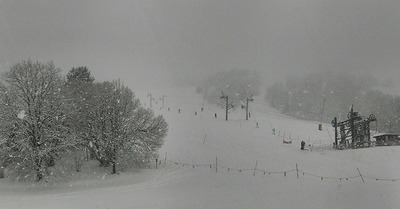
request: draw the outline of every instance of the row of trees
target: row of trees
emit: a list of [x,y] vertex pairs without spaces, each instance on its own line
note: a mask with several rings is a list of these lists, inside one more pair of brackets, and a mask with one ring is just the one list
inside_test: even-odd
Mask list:
[[[266,98],[272,107],[280,109],[283,113],[304,119],[315,120],[319,121],[323,115],[323,121],[330,122],[336,115],[340,120],[345,120],[352,104],[361,115],[368,116],[373,113],[377,118],[379,131],[386,132],[400,132],[399,118],[400,112],[400,97],[389,95],[374,89],[378,86],[378,82],[372,75],[355,74],[344,72],[315,72],[296,77],[289,77],[285,83],[277,83],[269,87],[267,90]],[[326,99],[324,111],[322,112],[324,103]]]
[[204,97],[208,102],[220,105],[220,106],[225,107],[225,101],[221,100],[221,96],[225,95],[229,97],[229,101],[235,106],[238,106],[242,101],[246,101],[246,99],[260,94],[261,78],[260,73],[256,71],[240,70],[234,70],[219,72],[214,74],[207,78],[203,85],[197,88],[198,93],[202,93]]
[[70,153],[74,156],[76,169],[78,172],[85,153],[98,160],[101,166],[113,166],[112,173],[117,173],[117,164],[123,167],[143,165],[157,156],[156,151],[162,146],[168,127],[162,116],[155,116],[152,110],[143,107],[130,89],[125,86],[119,81],[96,82],[86,67],[73,68],[65,78],[61,74],[61,70],[51,62],[45,64],[28,60],[16,64],[1,77],[3,81],[0,85],[0,162],[3,168],[7,168],[9,175],[39,180],[54,175],[54,167]]

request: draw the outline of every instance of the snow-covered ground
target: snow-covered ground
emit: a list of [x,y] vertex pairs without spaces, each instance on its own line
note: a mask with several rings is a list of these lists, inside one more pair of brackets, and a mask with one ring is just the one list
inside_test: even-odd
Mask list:
[[[400,208],[400,201],[397,195],[400,191],[400,147],[378,147],[363,149],[338,151],[331,149],[333,141],[333,129],[330,124],[323,124],[323,131],[318,131],[318,122],[297,120],[279,113],[270,107],[260,98],[250,104],[251,119],[245,121],[245,111],[241,109],[230,110],[229,121],[225,121],[225,113],[223,109],[208,104],[192,89],[166,89],[152,92],[155,111],[164,115],[169,125],[169,130],[165,144],[159,152],[161,163],[157,168],[139,169],[123,172],[119,175],[109,175],[109,171],[96,167],[96,162],[88,162],[80,173],[75,173],[68,181],[51,185],[40,183],[13,183],[6,179],[0,179],[0,208],[98,208],[102,209],[127,208],[352,208]],[[147,93],[138,95],[148,107],[149,99]],[[300,140],[306,141],[308,150],[300,151]],[[162,102],[158,98],[165,94],[165,107],[161,110]],[[292,144],[282,144],[283,140],[292,142]],[[218,119],[214,117],[217,112]]]

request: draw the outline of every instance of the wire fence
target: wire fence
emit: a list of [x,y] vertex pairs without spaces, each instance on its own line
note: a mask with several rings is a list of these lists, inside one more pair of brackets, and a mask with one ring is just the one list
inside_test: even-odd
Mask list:
[[339,176],[328,176],[316,174],[299,168],[297,163],[293,169],[282,170],[278,171],[263,169],[257,167],[258,161],[256,161],[255,167],[250,168],[250,167],[245,168],[231,167],[220,163],[216,157],[216,161],[211,163],[190,163],[168,160],[168,159],[152,161],[155,163],[155,167],[152,166],[150,167],[158,169],[162,164],[164,168],[171,165],[176,167],[191,168],[196,168],[213,169],[217,173],[219,172],[236,173],[242,174],[251,172],[253,176],[260,175],[280,175],[283,177],[287,177],[291,174],[297,178],[308,176],[309,177],[318,179],[322,181],[325,180],[348,181],[358,179],[365,183],[365,179],[376,181],[393,182],[399,182],[400,178],[389,178],[375,177],[367,175],[362,174],[360,170],[357,168],[354,170],[358,173],[357,175]]

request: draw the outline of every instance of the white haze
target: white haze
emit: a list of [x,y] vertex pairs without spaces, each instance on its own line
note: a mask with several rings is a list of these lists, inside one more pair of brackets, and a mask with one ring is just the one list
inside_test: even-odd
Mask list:
[[286,1],[273,0],[269,1],[213,0],[192,1],[176,0],[124,1],[52,1],[48,0],[22,1],[0,0],[0,67],[2,71],[8,70],[11,65],[23,59],[31,59],[46,62],[52,59],[65,73],[75,66],[87,66],[97,80],[111,80],[120,78],[133,89],[142,89],[192,85],[213,72],[235,69],[257,70],[265,73],[266,82],[276,81],[289,74],[323,70],[341,70],[376,74],[384,80],[398,75],[400,48],[400,1],[345,0],[331,1],[296,0]]

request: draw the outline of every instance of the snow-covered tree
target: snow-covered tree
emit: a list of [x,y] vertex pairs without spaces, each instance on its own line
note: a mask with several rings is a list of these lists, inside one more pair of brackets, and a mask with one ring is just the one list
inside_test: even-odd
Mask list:
[[87,67],[74,67],[69,71],[67,75],[67,79],[65,83],[65,88],[63,88],[63,94],[67,99],[68,103],[67,101],[64,105],[69,109],[68,120],[67,124],[71,132],[75,137],[77,144],[73,149],[68,151],[74,152],[73,153],[75,164],[76,171],[79,172],[84,159],[89,159],[90,154],[88,151],[89,141],[87,138],[88,126],[88,122],[89,118],[87,117],[88,113],[91,109],[90,105],[90,101],[92,97],[92,93],[94,78],[91,73]]
[[75,82],[82,83],[93,83],[95,79],[91,74],[91,73],[87,67],[83,66],[79,67],[74,67],[68,72],[67,77],[67,82],[71,83]]
[[113,173],[115,173],[117,164],[124,166],[137,165],[147,162],[156,156],[156,152],[161,146],[167,131],[167,124],[162,116],[155,117],[151,110],[143,108],[130,89],[126,87],[119,81],[105,82],[95,84],[93,90],[94,92],[91,104],[92,111],[89,112],[88,118],[90,118],[88,125],[90,129],[87,136],[89,146],[101,166],[113,166]]
[[0,83],[0,166],[5,167],[13,174],[24,179],[34,179],[39,181],[53,174],[53,166],[68,152],[73,152],[74,156],[79,156],[75,160],[76,170],[78,171],[82,161],[82,154],[84,150],[90,150],[94,157],[99,161],[101,166],[113,166],[113,173],[116,173],[117,165],[126,166],[136,166],[145,164],[157,156],[156,152],[162,145],[168,129],[167,124],[162,116],[155,116],[152,110],[143,108],[130,89],[124,86],[120,81],[93,83],[94,79],[86,67],[74,68],[68,73],[66,83],[62,78],[60,69],[56,68],[52,62],[45,64],[28,60],[16,64],[7,72],[2,75],[3,82]]
[[10,170],[19,176],[40,180],[52,174],[47,168],[54,166],[57,160],[71,143],[66,125],[66,110],[63,105],[64,99],[61,93],[61,89],[64,83],[60,74],[61,70],[51,62],[45,64],[28,60],[16,64],[7,72],[2,75],[3,81],[0,88],[0,145],[3,163]]

